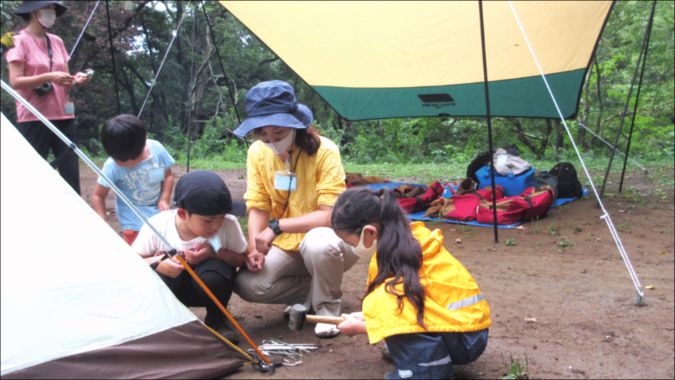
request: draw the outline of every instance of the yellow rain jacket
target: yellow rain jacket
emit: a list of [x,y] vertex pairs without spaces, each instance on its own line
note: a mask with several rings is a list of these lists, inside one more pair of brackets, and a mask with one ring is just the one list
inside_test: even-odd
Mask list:
[[[387,337],[400,334],[431,332],[472,332],[488,328],[491,324],[489,307],[476,282],[462,264],[444,248],[444,238],[439,229],[431,231],[421,222],[412,222],[411,226],[413,235],[420,242],[423,258],[419,274],[420,280],[425,290],[424,328],[417,323],[417,310],[407,298],[403,298],[403,310],[399,312],[396,296],[385,291],[385,283],[380,284],[376,289],[366,296],[363,302],[363,310],[369,341],[372,345]],[[368,273],[368,284],[372,282],[378,273],[376,253],[370,261]],[[402,293],[403,284],[395,288]]]
[[[272,218],[279,219],[289,217],[298,217],[317,210],[320,205],[333,206],[339,196],[345,189],[345,174],[341,161],[339,150],[335,143],[321,136],[321,144],[315,155],[310,156],[295,146],[292,151],[291,172],[295,164],[295,172],[297,180],[296,191],[291,192],[288,208],[282,216],[289,192],[282,190],[275,190],[274,185],[275,172],[286,172],[286,165],[275,153],[260,141],[256,141],[250,146],[247,157],[247,189],[244,197],[248,209],[254,208],[269,212]],[[300,243],[304,237],[305,233],[283,233],[274,240],[274,245],[286,251],[298,251]]]

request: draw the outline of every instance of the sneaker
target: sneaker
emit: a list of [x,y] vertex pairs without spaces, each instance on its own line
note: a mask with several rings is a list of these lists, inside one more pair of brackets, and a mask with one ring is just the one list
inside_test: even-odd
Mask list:
[[340,330],[334,324],[322,323],[317,323],[315,327],[315,335],[320,338],[332,338],[337,336],[340,334]]

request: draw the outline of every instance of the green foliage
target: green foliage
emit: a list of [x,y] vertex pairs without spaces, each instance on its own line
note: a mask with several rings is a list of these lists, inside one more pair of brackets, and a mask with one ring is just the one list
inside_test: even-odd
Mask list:
[[516,240],[513,238],[508,238],[507,240],[506,238],[505,245],[508,246],[516,246],[517,244]]
[[[418,118],[349,122],[336,113],[322,98],[218,2],[126,1],[109,3],[113,37],[115,71],[111,60],[106,13],[100,6],[69,64],[72,72],[92,68],[97,71],[91,84],[70,91],[77,110],[80,145],[94,155],[102,155],[98,131],[105,120],[118,114],[117,100],[122,113],[138,114],[182,15],[186,16],[141,116],[152,137],[162,142],[179,161],[186,162],[189,148],[191,160],[215,164],[223,160],[239,166],[244,162],[246,145],[229,134],[244,117],[244,97],[248,88],[263,80],[282,79],[294,85],[299,100],[311,108],[319,130],[340,146],[344,161],[358,171],[358,165],[374,165],[372,174],[396,178],[409,170],[422,181],[433,178],[459,178],[465,176],[467,162],[488,149],[487,122],[481,118]],[[643,1],[623,1],[615,3],[596,50],[587,85],[583,88],[578,120],[612,143],[623,125],[618,149],[625,150],[630,127],[634,124],[629,154],[643,161],[672,162],[675,153],[674,110],[674,2],[659,1],[657,6],[637,112],[633,124],[632,111],[638,89],[634,89],[622,124],[622,115],[634,75],[651,4]],[[546,170],[562,160],[578,163],[561,122],[538,119],[494,118],[492,122],[494,147],[515,145],[525,159]],[[95,1],[65,1],[70,10],[59,18],[53,32],[61,37],[70,51],[94,5]],[[610,151],[606,145],[578,127],[578,123],[568,120],[570,130],[577,140],[585,158],[598,164],[591,171],[603,170]],[[23,21],[11,13],[21,1],[1,1],[0,6],[1,32],[23,28]],[[2,113],[14,120],[15,107],[11,97],[2,96]],[[621,159],[614,159],[614,169],[622,164]],[[7,65],[2,65],[3,78],[7,77]]]
[[505,380],[525,380],[529,379],[528,369],[528,365],[527,356],[525,356],[525,360],[524,364],[517,359],[510,357],[510,362],[507,373],[506,371],[500,379]]

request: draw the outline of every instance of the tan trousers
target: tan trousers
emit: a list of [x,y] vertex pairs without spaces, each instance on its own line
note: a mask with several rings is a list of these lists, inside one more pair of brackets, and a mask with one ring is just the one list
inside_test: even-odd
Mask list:
[[352,267],[358,259],[351,246],[340,239],[330,227],[319,227],[309,231],[301,243],[298,252],[288,252],[274,247],[267,253],[262,270],[254,273],[244,269],[239,272],[236,278],[235,291],[241,298],[249,302],[290,305],[298,303],[313,307],[316,314],[338,316],[340,311],[342,293],[341,288],[343,273]]

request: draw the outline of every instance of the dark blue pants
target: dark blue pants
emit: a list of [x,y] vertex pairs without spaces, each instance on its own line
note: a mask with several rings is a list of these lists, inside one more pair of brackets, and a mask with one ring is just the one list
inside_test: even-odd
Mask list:
[[[51,149],[54,155],[58,170],[62,178],[80,195],[79,161],[78,156],[57,136],[46,126],[41,121],[30,121],[16,124],[18,130],[24,137],[43,158],[47,158]],[[76,127],[74,118],[65,120],[52,120],[51,122],[69,139],[76,144]]]
[[396,367],[396,371],[387,373],[385,379],[403,379],[407,378],[422,379],[448,379],[453,377],[453,364],[467,364],[473,362],[482,354],[486,347],[488,339],[488,329],[475,332],[453,333],[402,334],[389,337],[385,339],[386,344]]
[[[206,317],[204,322],[210,327],[216,329],[225,323],[225,316],[187,271],[184,270],[178,277],[173,278],[158,274],[179,300],[186,306],[191,306],[206,307],[207,312]],[[234,279],[236,275],[236,269],[228,265],[224,262],[218,259],[210,258],[194,266],[193,269],[199,277],[222,304],[223,306],[227,307],[234,285]]]

